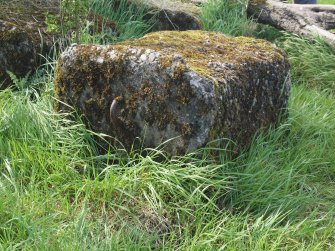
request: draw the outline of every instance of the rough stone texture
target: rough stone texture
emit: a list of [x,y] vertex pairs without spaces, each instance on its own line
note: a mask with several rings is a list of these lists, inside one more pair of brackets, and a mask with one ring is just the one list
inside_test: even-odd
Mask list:
[[144,6],[154,14],[156,14],[155,18],[156,22],[152,30],[178,30],[182,31],[187,30],[196,30],[201,29],[201,23],[199,17],[199,5],[206,1],[204,0],[146,0],[130,0],[130,2]]
[[[177,137],[166,145],[166,151],[174,155],[192,151],[203,146],[208,142],[222,137],[229,138],[237,142],[239,146],[248,146],[255,132],[277,122],[281,114],[286,107],[290,88],[289,65],[285,54],[269,42],[245,37],[227,37],[220,34],[201,31],[167,31],[151,33],[140,39],[107,46],[91,45],[71,46],[62,54],[57,66],[55,82],[56,94],[59,100],[76,108],[79,114],[83,114],[93,130],[116,136],[128,149],[137,137],[144,137],[144,147],[155,147],[166,140]],[[58,111],[69,111],[69,107],[60,102],[56,106]]]
[[17,77],[22,77],[36,69],[42,61],[39,54],[47,55],[54,41],[54,34],[46,32],[45,16],[46,12],[52,13],[54,10],[50,2],[37,1],[33,0],[31,1],[17,0],[4,3],[0,3],[0,7],[1,11],[0,16],[0,89],[9,86],[11,83],[10,79],[6,71],[12,71]]

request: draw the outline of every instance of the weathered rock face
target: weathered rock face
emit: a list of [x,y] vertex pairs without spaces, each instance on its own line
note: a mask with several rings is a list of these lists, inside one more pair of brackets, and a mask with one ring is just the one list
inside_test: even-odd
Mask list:
[[[93,130],[114,136],[124,143],[125,147],[130,147],[136,137],[144,138],[144,146],[155,147],[169,139],[177,137],[166,145],[165,150],[174,155],[192,151],[215,139],[223,137],[232,139],[242,146],[247,146],[256,131],[267,128],[271,124],[277,122],[282,111],[286,108],[290,88],[289,65],[285,54],[268,42],[244,37],[231,38],[220,34],[201,31],[167,31],[152,33],[140,39],[107,46],[89,45],[71,46],[62,55],[58,63],[55,82],[56,93],[59,100],[75,107],[84,117]],[[68,106],[58,102],[57,111],[69,111]]]
[[34,71],[41,62],[40,54],[46,55],[49,51],[54,41],[54,35],[46,32],[47,26],[45,23],[45,15],[47,10],[52,14],[53,8],[51,4],[52,1],[42,4],[42,0],[39,5],[33,1],[20,0],[11,2],[5,4],[1,3],[0,6],[1,11],[0,16],[0,89],[6,87],[12,83],[6,71],[12,71],[17,77],[22,77],[29,73]]
[[196,1],[188,0],[130,0],[130,2],[144,6],[153,13],[155,13],[156,22],[152,30],[178,30],[182,31],[187,30],[196,30],[201,29],[201,23],[199,17],[199,11],[200,13],[199,5],[206,0],[194,0]]

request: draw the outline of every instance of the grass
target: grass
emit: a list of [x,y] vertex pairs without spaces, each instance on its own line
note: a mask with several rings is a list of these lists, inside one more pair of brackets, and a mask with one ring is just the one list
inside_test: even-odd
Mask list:
[[252,35],[257,26],[253,21],[248,19],[246,14],[247,2],[249,2],[244,0],[240,1],[228,0],[223,1],[219,0],[211,0],[202,7],[201,12],[201,18],[203,22],[203,29],[211,31],[218,31],[227,34],[235,36],[242,35],[247,36]]
[[[69,120],[69,115],[56,113],[53,108],[53,61],[31,78],[15,79],[17,89],[0,90],[0,250],[152,250],[330,250],[335,249],[334,199],[335,187],[335,133],[335,108],[333,63],[335,52],[320,41],[309,42],[295,37],[281,34],[278,45],[286,49],[291,60],[293,85],[289,105],[289,117],[277,128],[272,128],[267,134],[256,136],[250,149],[234,159],[226,158],[223,149],[215,153],[205,148],[196,153],[168,159],[159,149],[150,149],[148,155],[143,156],[140,151],[127,152],[120,149],[111,149],[103,155],[99,153],[95,138],[100,136],[86,129],[80,119],[73,114],[74,120]],[[264,37],[270,34],[264,29]]]
[[317,40],[311,43],[302,39],[301,38],[289,35],[290,37],[286,39],[282,42],[282,47],[289,53],[292,65],[294,66],[292,70],[295,82],[299,82],[308,83],[308,86],[317,87],[321,89],[328,89],[335,90],[335,48],[329,46],[321,40]]
[[[86,27],[83,27],[81,34],[80,43],[91,43],[93,42],[103,44],[135,38],[141,37],[145,34],[149,32],[154,23],[154,17],[151,18],[145,17],[148,12],[144,7],[138,6],[134,4],[130,4],[125,0],[115,1],[117,0],[104,0],[98,1],[92,0],[91,9],[94,14],[99,17],[103,17],[102,31],[94,34],[90,34],[86,31],[90,28],[91,23],[87,23]],[[114,23],[116,28],[113,32],[109,31],[106,25],[108,21]]]

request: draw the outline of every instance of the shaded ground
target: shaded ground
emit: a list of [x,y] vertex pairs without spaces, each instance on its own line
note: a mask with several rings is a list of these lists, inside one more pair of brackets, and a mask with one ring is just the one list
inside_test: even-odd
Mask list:
[[0,0],[0,79],[0,84],[4,83],[3,88],[11,84],[11,82],[7,71],[11,72],[18,77],[22,77],[30,73],[35,71],[42,61],[40,55],[47,55],[54,43],[54,38],[56,34],[47,31],[48,26],[45,21],[48,14],[56,14],[58,10],[58,1],[39,1],[35,0],[31,1],[21,0],[15,1],[8,1]]
[[14,0],[8,1],[4,0],[0,0],[0,10],[1,8],[0,16],[0,20],[11,22],[19,26],[27,28],[38,27],[45,27],[45,17],[47,13],[57,13],[59,4],[58,1],[52,0]]

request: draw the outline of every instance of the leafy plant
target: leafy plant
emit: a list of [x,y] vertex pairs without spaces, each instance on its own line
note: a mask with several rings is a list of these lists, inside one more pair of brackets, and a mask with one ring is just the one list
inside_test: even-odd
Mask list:
[[46,19],[45,21],[48,26],[49,31],[61,33],[63,36],[72,33],[73,37],[74,37],[75,41],[79,42],[80,31],[82,27],[83,21],[87,15],[89,11],[89,7],[92,0],[61,0],[59,6],[59,15],[50,14],[46,15]]
[[29,81],[29,77],[31,73],[29,72],[23,77],[22,78],[18,78],[15,74],[10,71],[7,71],[7,73],[9,76],[12,82],[17,89],[20,90],[26,89],[30,83]]
[[78,43],[98,43],[102,44],[134,38],[142,36],[150,30],[154,22],[154,17],[150,18],[146,18],[148,11],[143,6],[134,4],[126,0],[101,0],[97,1],[93,0],[62,0],[60,6],[60,11],[59,15],[47,15],[45,22],[47,23],[49,32],[50,31],[61,33],[65,36],[69,34],[72,41]]

